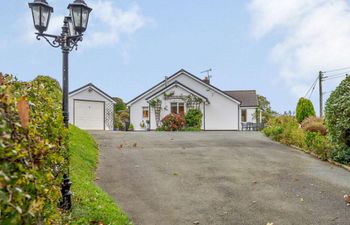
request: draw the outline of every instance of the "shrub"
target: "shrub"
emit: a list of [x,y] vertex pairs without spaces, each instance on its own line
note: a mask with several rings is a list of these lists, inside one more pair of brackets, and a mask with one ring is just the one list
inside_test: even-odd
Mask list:
[[188,127],[194,128],[198,128],[200,129],[202,125],[202,119],[203,115],[201,111],[198,109],[191,109],[186,113],[185,118],[187,128]]
[[63,119],[61,105],[61,91],[59,87],[58,82],[48,77],[41,76],[29,83],[23,83],[17,82],[12,76],[6,75],[4,78],[0,73],[0,133],[1,137],[0,144],[0,201],[1,209],[0,224],[61,224],[61,218],[57,208],[60,198],[60,186],[63,174],[67,168],[66,164],[68,136],[67,131],[63,125]]
[[190,132],[196,132],[201,131],[201,128],[191,127],[185,127],[181,129],[181,131]]
[[134,131],[134,126],[131,122],[128,129],[128,131]]
[[344,79],[336,89],[336,90],[332,92],[328,100],[327,100],[325,113],[326,117],[326,125],[330,136],[330,140],[335,147],[335,149],[332,155],[333,159],[339,162],[346,163],[350,163],[350,78],[349,76]]
[[330,149],[330,145],[328,139],[324,136],[320,134],[322,133],[316,132],[306,132],[305,137],[305,145],[306,149],[314,153],[318,156],[323,160],[327,160],[329,158],[330,152],[329,154]]
[[114,128],[117,128],[122,131],[123,130],[125,130],[125,122],[128,121],[129,121],[130,116],[128,111],[118,111],[120,112],[115,112],[114,117]]
[[293,129],[297,129],[299,125],[293,116],[280,116],[279,117],[275,117],[271,119],[270,119],[265,128],[263,131],[264,132],[266,136],[270,137],[274,140],[277,141],[282,141],[283,143],[290,144],[291,140],[290,139],[289,141],[291,132]]
[[183,115],[175,114],[171,113],[163,118],[161,122],[162,122],[162,126],[161,126],[164,130],[165,131],[178,131],[182,129],[185,125],[185,120]]
[[114,127],[115,129],[124,130],[125,128],[125,123],[120,120],[119,113],[115,113],[114,116]]
[[312,117],[308,117],[310,118],[306,118],[301,124],[301,128],[302,127],[304,131],[314,132],[318,132],[322,135],[324,136],[327,135],[327,131],[326,127],[324,123],[324,119],[322,118]]
[[300,123],[305,119],[311,116],[315,116],[316,115],[315,112],[312,102],[308,99],[302,98],[300,98],[297,105],[296,112],[296,118],[299,123]]

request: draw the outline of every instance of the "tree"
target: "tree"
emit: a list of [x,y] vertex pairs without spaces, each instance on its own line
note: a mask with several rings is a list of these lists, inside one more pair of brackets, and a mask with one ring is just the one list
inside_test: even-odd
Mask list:
[[316,116],[316,115],[313,104],[312,104],[311,100],[307,99],[302,97],[302,98],[299,99],[296,110],[296,118],[299,123],[300,123],[305,119],[312,116]]
[[258,108],[256,114],[255,112],[257,121],[260,121],[260,111],[262,116],[262,121],[263,123],[267,123],[270,119],[278,114],[278,113],[272,110],[269,102],[266,97],[259,95],[257,95],[258,101]]
[[115,97],[117,98],[113,98],[116,102],[115,106],[115,110],[116,112],[123,111],[127,109],[126,105],[121,98]]
[[334,160],[344,163],[350,163],[350,78],[349,76],[342,81],[335,91],[333,91],[326,103],[325,117],[326,119],[326,126],[328,130],[330,139],[334,145],[335,149],[332,156]]

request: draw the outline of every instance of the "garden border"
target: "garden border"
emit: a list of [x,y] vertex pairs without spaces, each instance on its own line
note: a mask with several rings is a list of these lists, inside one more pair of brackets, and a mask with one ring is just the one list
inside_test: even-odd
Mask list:
[[[339,163],[330,159],[325,160],[321,160],[315,153],[311,152],[307,152],[303,149],[293,145],[286,145],[282,143],[278,142],[276,142],[285,146],[286,146],[290,147],[295,150],[298,150],[298,152],[302,152],[302,153],[310,155],[314,157],[315,158],[316,158],[321,161],[328,162],[329,162],[329,163],[342,168],[348,171],[349,173],[350,171],[350,166],[348,166],[344,164]],[[277,141],[271,140],[275,142]]]

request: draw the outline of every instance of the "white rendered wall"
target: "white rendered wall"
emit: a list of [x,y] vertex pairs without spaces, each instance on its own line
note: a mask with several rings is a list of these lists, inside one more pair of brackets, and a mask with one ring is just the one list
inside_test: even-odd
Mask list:
[[[203,114],[205,114],[205,130],[239,130],[239,104],[233,101],[228,97],[221,94],[211,88],[206,86],[201,82],[184,74],[180,75],[168,80],[168,84],[170,84],[176,80],[191,89],[204,96],[209,99],[210,104],[205,105],[205,111],[203,108]],[[145,99],[163,88],[164,88],[164,84],[156,88],[141,99],[132,104],[130,108],[131,124],[132,122],[136,130],[145,130],[139,125],[142,120],[142,106],[149,106]],[[156,125],[154,112],[155,111],[151,110],[150,115],[151,129],[155,129]],[[163,103],[168,105],[168,111],[163,111],[161,117],[161,118],[170,113],[170,102],[165,103],[162,95],[159,96]],[[176,94],[187,93],[180,87],[175,89]],[[168,93],[172,91],[171,90],[166,92]]]

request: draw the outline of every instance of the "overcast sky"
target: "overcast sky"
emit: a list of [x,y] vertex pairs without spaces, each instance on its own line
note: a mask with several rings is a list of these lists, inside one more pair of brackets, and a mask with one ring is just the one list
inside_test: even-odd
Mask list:
[[[164,76],[173,74],[182,68],[200,77],[205,76],[199,72],[209,68],[213,69],[212,84],[223,90],[256,89],[258,93],[267,97],[271,102],[274,109],[280,112],[295,109],[297,99],[304,95],[314,81],[320,70],[330,70],[350,66],[350,14],[349,1],[341,0],[199,0],[156,1],[146,0],[141,1],[117,0],[90,0],[86,1],[93,9],[88,29],[78,51],[73,51],[70,56],[70,91],[91,82],[112,96],[118,96],[127,101],[159,82]],[[0,46],[0,71],[14,74],[21,80],[30,80],[39,74],[49,75],[61,81],[61,50],[50,47],[47,43],[35,39],[31,15],[26,1],[20,0],[2,1]],[[50,25],[49,33],[59,33],[63,18],[67,13],[66,7],[72,1],[64,0],[47,0],[55,10]],[[334,89],[342,78],[325,82],[326,97]],[[316,109],[318,107],[316,90],[312,96]]]

